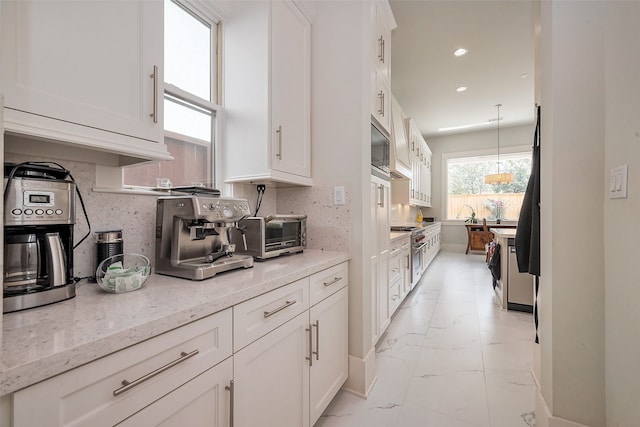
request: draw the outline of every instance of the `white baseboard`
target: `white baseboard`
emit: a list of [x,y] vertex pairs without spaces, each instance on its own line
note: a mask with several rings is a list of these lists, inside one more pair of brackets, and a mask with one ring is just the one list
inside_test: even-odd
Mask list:
[[375,347],[372,347],[368,352],[364,359],[349,355],[349,376],[342,388],[344,390],[350,393],[366,398],[372,389],[377,379],[375,372]]
[[578,423],[561,418],[553,416],[547,404],[539,390],[536,390],[535,419],[535,423],[536,427],[591,427],[586,425]]

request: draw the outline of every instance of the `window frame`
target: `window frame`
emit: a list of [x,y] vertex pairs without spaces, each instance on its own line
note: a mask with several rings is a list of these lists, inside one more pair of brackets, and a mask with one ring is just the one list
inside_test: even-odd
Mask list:
[[[441,212],[443,224],[450,225],[465,225],[465,219],[448,219],[448,163],[450,159],[498,156],[498,148],[497,148],[469,150],[467,151],[444,153],[442,154],[441,193]],[[521,153],[532,153],[532,147],[529,145],[514,145],[512,146],[500,147],[500,156],[505,155]],[[504,223],[510,223],[518,220],[509,219],[501,221]]]
[[[222,126],[224,114],[222,103],[222,50],[221,46],[223,21],[226,16],[226,12],[211,1],[193,0],[168,0],[173,2],[195,16],[199,20],[212,25],[211,38],[212,53],[210,57],[211,82],[210,87],[210,101],[201,98],[164,81],[164,75],[161,83],[163,98],[166,93],[172,97],[192,104],[200,108],[211,111],[212,115],[212,126],[211,143],[167,130],[163,131],[164,138],[168,138],[198,145],[210,145],[210,151],[212,172],[210,177],[215,188],[219,182],[224,185],[222,170],[222,161],[220,157],[222,136]],[[113,193],[120,193],[158,196],[158,191],[153,187],[125,184],[124,179],[124,166],[116,166],[96,165],[96,185],[93,190],[98,192]]]

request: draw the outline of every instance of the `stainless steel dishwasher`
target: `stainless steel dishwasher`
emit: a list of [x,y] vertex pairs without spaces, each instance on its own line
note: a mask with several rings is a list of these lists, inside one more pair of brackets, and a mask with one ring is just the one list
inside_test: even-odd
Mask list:
[[507,281],[507,306],[508,310],[515,310],[529,312],[533,312],[534,284],[534,277],[527,273],[520,273],[518,270],[516,254],[516,249],[514,245],[514,239],[509,238],[508,252]]

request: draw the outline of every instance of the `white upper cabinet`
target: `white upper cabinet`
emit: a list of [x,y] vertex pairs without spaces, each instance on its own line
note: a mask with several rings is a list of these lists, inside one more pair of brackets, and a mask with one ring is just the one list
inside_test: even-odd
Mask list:
[[370,93],[371,105],[371,116],[391,135],[392,114],[391,106],[391,31],[397,26],[389,4],[386,0],[371,2],[370,11],[371,35],[371,44],[370,48],[371,56],[371,89]]
[[406,134],[404,122],[404,116],[400,105],[393,95],[391,99],[392,126],[391,139],[392,142],[390,151],[391,173],[393,178],[412,178],[412,165],[409,146]]
[[80,145],[84,147],[128,156],[127,163],[153,159],[171,159],[163,141],[162,83],[163,49],[163,1],[14,1],[2,1],[1,32],[0,90],[5,96],[5,130],[9,132]]
[[415,206],[431,207],[431,151],[416,125],[414,121],[409,118],[404,118],[408,149],[410,153],[412,175],[411,179],[396,179],[392,180],[392,203],[397,204],[407,204]]
[[224,4],[229,13],[224,26],[224,91],[225,125],[224,174],[226,182],[271,181],[307,185],[311,185],[310,144],[310,22],[295,3],[289,0],[276,0],[268,2],[229,2]]

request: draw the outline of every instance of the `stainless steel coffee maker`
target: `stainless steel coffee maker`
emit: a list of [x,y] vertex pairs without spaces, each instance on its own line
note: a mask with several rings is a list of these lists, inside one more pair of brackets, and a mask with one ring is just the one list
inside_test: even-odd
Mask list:
[[68,171],[54,167],[36,164],[13,165],[5,163],[4,250],[3,294],[3,312],[7,313],[61,301],[75,296],[75,284],[73,278],[73,232],[75,220],[75,183],[68,179]]
[[[237,226],[239,220],[250,215],[250,209],[247,200],[227,197],[221,197],[208,194],[194,194],[186,196],[170,196],[157,198],[156,234],[156,273],[196,280],[201,280],[212,277],[219,273],[238,268],[249,268],[253,266],[253,257],[236,253],[236,245],[231,242],[231,232],[245,232]],[[246,251],[246,243],[242,243]]]

